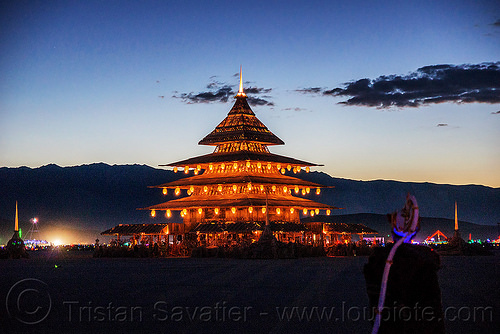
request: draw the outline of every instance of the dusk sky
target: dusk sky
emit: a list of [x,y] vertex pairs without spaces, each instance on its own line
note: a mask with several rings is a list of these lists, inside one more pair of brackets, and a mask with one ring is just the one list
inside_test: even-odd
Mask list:
[[270,147],[271,152],[325,165],[314,169],[338,177],[363,180],[386,179],[405,181],[500,186],[500,7],[497,1],[406,1],[3,1],[0,6],[0,166],[16,167],[21,166],[37,167],[51,163],[66,166],[104,162],[110,164],[146,164],[154,167],[213,151],[213,147],[196,145],[229,113],[237,88],[239,67],[243,67],[244,86],[256,116],[286,145]]

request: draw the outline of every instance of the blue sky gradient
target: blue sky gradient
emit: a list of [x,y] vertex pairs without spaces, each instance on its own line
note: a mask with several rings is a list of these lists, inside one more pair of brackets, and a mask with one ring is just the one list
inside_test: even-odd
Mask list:
[[500,9],[496,1],[266,1],[239,2],[229,1],[17,1],[1,3],[0,11],[0,166],[36,166],[52,163],[64,166],[103,162],[114,164],[144,164],[155,166],[210,152],[214,149],[196,144],[225,117],[233,103],[189,103],[178,96],[203,92],[211,82],[236,86],[239,80],[235,75],[242,64],[245,86],[272,89],[264,96],[273,106],[253,106],[257,116],[287,145],[272,147],[270,151],[325,165],[317,169],[338,177],[367,180],[379,179],[460,184],[479,184],[500,187],[500,103],[439,103],[413,108],[354,106],[342,105],[343,97],[301,93],[296,90],[314,87],[333,89],[363,78],[375,79],[385,75],[407,75],[422,67],[443,64],[461,65],[500,61]]

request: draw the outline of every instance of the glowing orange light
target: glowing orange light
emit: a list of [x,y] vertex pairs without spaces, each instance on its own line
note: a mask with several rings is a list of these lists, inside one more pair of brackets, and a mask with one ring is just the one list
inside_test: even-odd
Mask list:
[[260,190],[261,192],[264,191],[264,186],[262,185],[260,185]]
[[214,211],[217,216],[219,213],[219,208],[215,208]]
[[279,216],[281,212],[280,208],[279,207],[278,209],[277,207],[276,212]]
[[291,169],[291,165],[287,165],[287,170],[290,171]]
[[258,168],[260,169],[262,165],[261,166],[261,162],[258,162],[257,165]]
[[238,168],[238,164],[235,162],[233,165],[233,169],[237,169]]
[[248,209],[249,213],[252,213],[253,211],[253,207],[249,207]]
[[199,171],[198,169],[195,169],[194,172],[195,175],[198,175]]
[[294,190],[296,194],[297,193],[299,192],[299,187],[297,186],[296,185]]
[[306,168],[306,172],[309,173],[310,172],[310,168],[308,165]]
[[315,213],[312,209],[310,212],[311,217],[313,217]]
[[276,191],[276,187],[274,184],[272,187],[272,191],[275,192]]
[[284,186],[283,188],[283,192],[286,193],[288,192],[288,190],[287,186]]
[[316,195],[319,195],[321,190],[319,189],[321,188],[317,188],[316,191]]
[[185,174],[188,174],[189,172],[189,166],[185,166],[184,170]]
[[237,185],[233,185],[233,192],[236,192],[237,190]]
[[252,165],[251,164],[248,160],[246,163],[246,167],[248,168]]
[[296,174],[297,173],[297,169],[295,166],[293,169],[293,173]]
[[222,192],[222,188],[223,190],[222,185],[218,185],[217,191],[218,190],[220,192]]
[[169,218],[171,217],[171,211],[169,208],[166,212],[166,217]]
[[315,214],[319,214],[319,209],[315,209]]
[[294,208],[290,208],[290,213],[293,214],[294,212]]
[[303,210],[303,214],[306,215],[307,215],[308,211],[308,210],[304,208]]
[[301,192],[303,196],[304,195],[306,194],[306,190],[304,189],[303,188]]
[[174,173],[177,173],[178,172],[178,168],[176,167],[173,168]]
[[248,190],[250,191],[252,189],[252,185],[250,181],[247,185]]
[[267,166],[267,167],[269,171],[272,167],[271,163],[268,163]]
[[209,166],[209,170],[212,171],[213,170],[213,166],[211,163]]
[[262,209],[262,213],[265,214],[266,213],[266,209],[264,206]]
[[194,186],[191,186],[189,189],[192,194],[194,191]]
[[196,169],[201,170],[201,165],[197,165]]
[[310,189],[308,186],[306,189],[306,193],[309,194],[310,193]]
[[151,210],[151,217],[155,217],[156,215],[156,211],[155,210]]
[[177,197],[180,193],[180,189],[178,186],[175,190],[175,194]]
[[201,209],[203,208],[199,208],[198,210],[198,214],[200,214],[201,215],[203,210]]
[[285,174],[286,170],[285,168],[282,168],[281,171],[282,174]]
[[277,169],[280,170],[281,170],[281,164],[277,164]]
[[204,186],[204,188],[203,188],[205,193],[208,192],[208,186]]
[[233,208],[232,206],[231,211],[234,215],[236,212],[236,208],[234,207]]
[[167,188],[163,188],[163,195],[167,195],[168,191]]
[[221,167],[224,171],[225,167],[225,164],[223,163],[222,162]]
[[331,214],[331,210],[329,209],[327,209],[326,212],[327,215],[330,215]]
[[183,215],[186,215],[187,213],[187,209],[183,209],[182,211]]

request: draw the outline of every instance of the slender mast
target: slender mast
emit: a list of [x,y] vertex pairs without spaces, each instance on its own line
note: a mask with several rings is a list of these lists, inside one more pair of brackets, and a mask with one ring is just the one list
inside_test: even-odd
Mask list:
[[458,212],[457,207],[457,202],[455,202],[455,230],[458,230],[458,217],[457,210]]
[[237,95],[238,96],[245,96],[246,98],[246,95],[243,90],[242,77],[242,67],[240,64],[240,68],[239,83],[239,89]]
[[16,200],[16,206],[15,221],[15,231],[17,232],[19,230],[18,225],[18,204]]

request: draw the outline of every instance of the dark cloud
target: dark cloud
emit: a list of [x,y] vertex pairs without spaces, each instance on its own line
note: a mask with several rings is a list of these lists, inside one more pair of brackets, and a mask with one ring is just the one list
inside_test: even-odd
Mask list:
[[296,92],[307,94],[318,94],[323,92],[323,89],[319,87],[308,87],[310,88],[297,89]]
[[[220,102],[225,103],[234,97],[237,93],[237,87],[215,80],[216,76],[211,76],[210,81],[206,86],[207,91],[196,93],[192,92],[188,93],[182,93],[174,92],[173,97],[181,99],[184,103],[207,103]],[[248,96],[247,100],[250,105],[259,106],[274,106],[274,104],[271,100],[271,96],[261,94],[269,94],[272,90],[271,88],[251,87],[253,86],[243,89]]]
[[[492,63],[453,65],[435,65],[422,67],[416,71],[405,76],[394,75],[382,76],[375,79],[366,78],[344,84],[344,86],[322,91],[322,94],[339,97],[350,97],[339,104],[382,108],[397,107],[418,107],[423,105],[447,102],[464,103],[500,103],[500,62]],[[318,92],[318,88],[306,88],[298,92],[314,94]]]
[[308,109],[296,107],[294,108],[289,107],[287,108],[281,109],[284,111],[294,111],[298,112],[302,111],[306,111]]
[[499,111],[493,112],[490,114],[499,115],[500,115],[500,109]]
[[491,24],[492,26],[496,27],[500,27],[500,19],[497,19],[497,21]]
[[449,125],[445,123],[439,123],[438,125],[437,123],[437,127],[445,127]]

